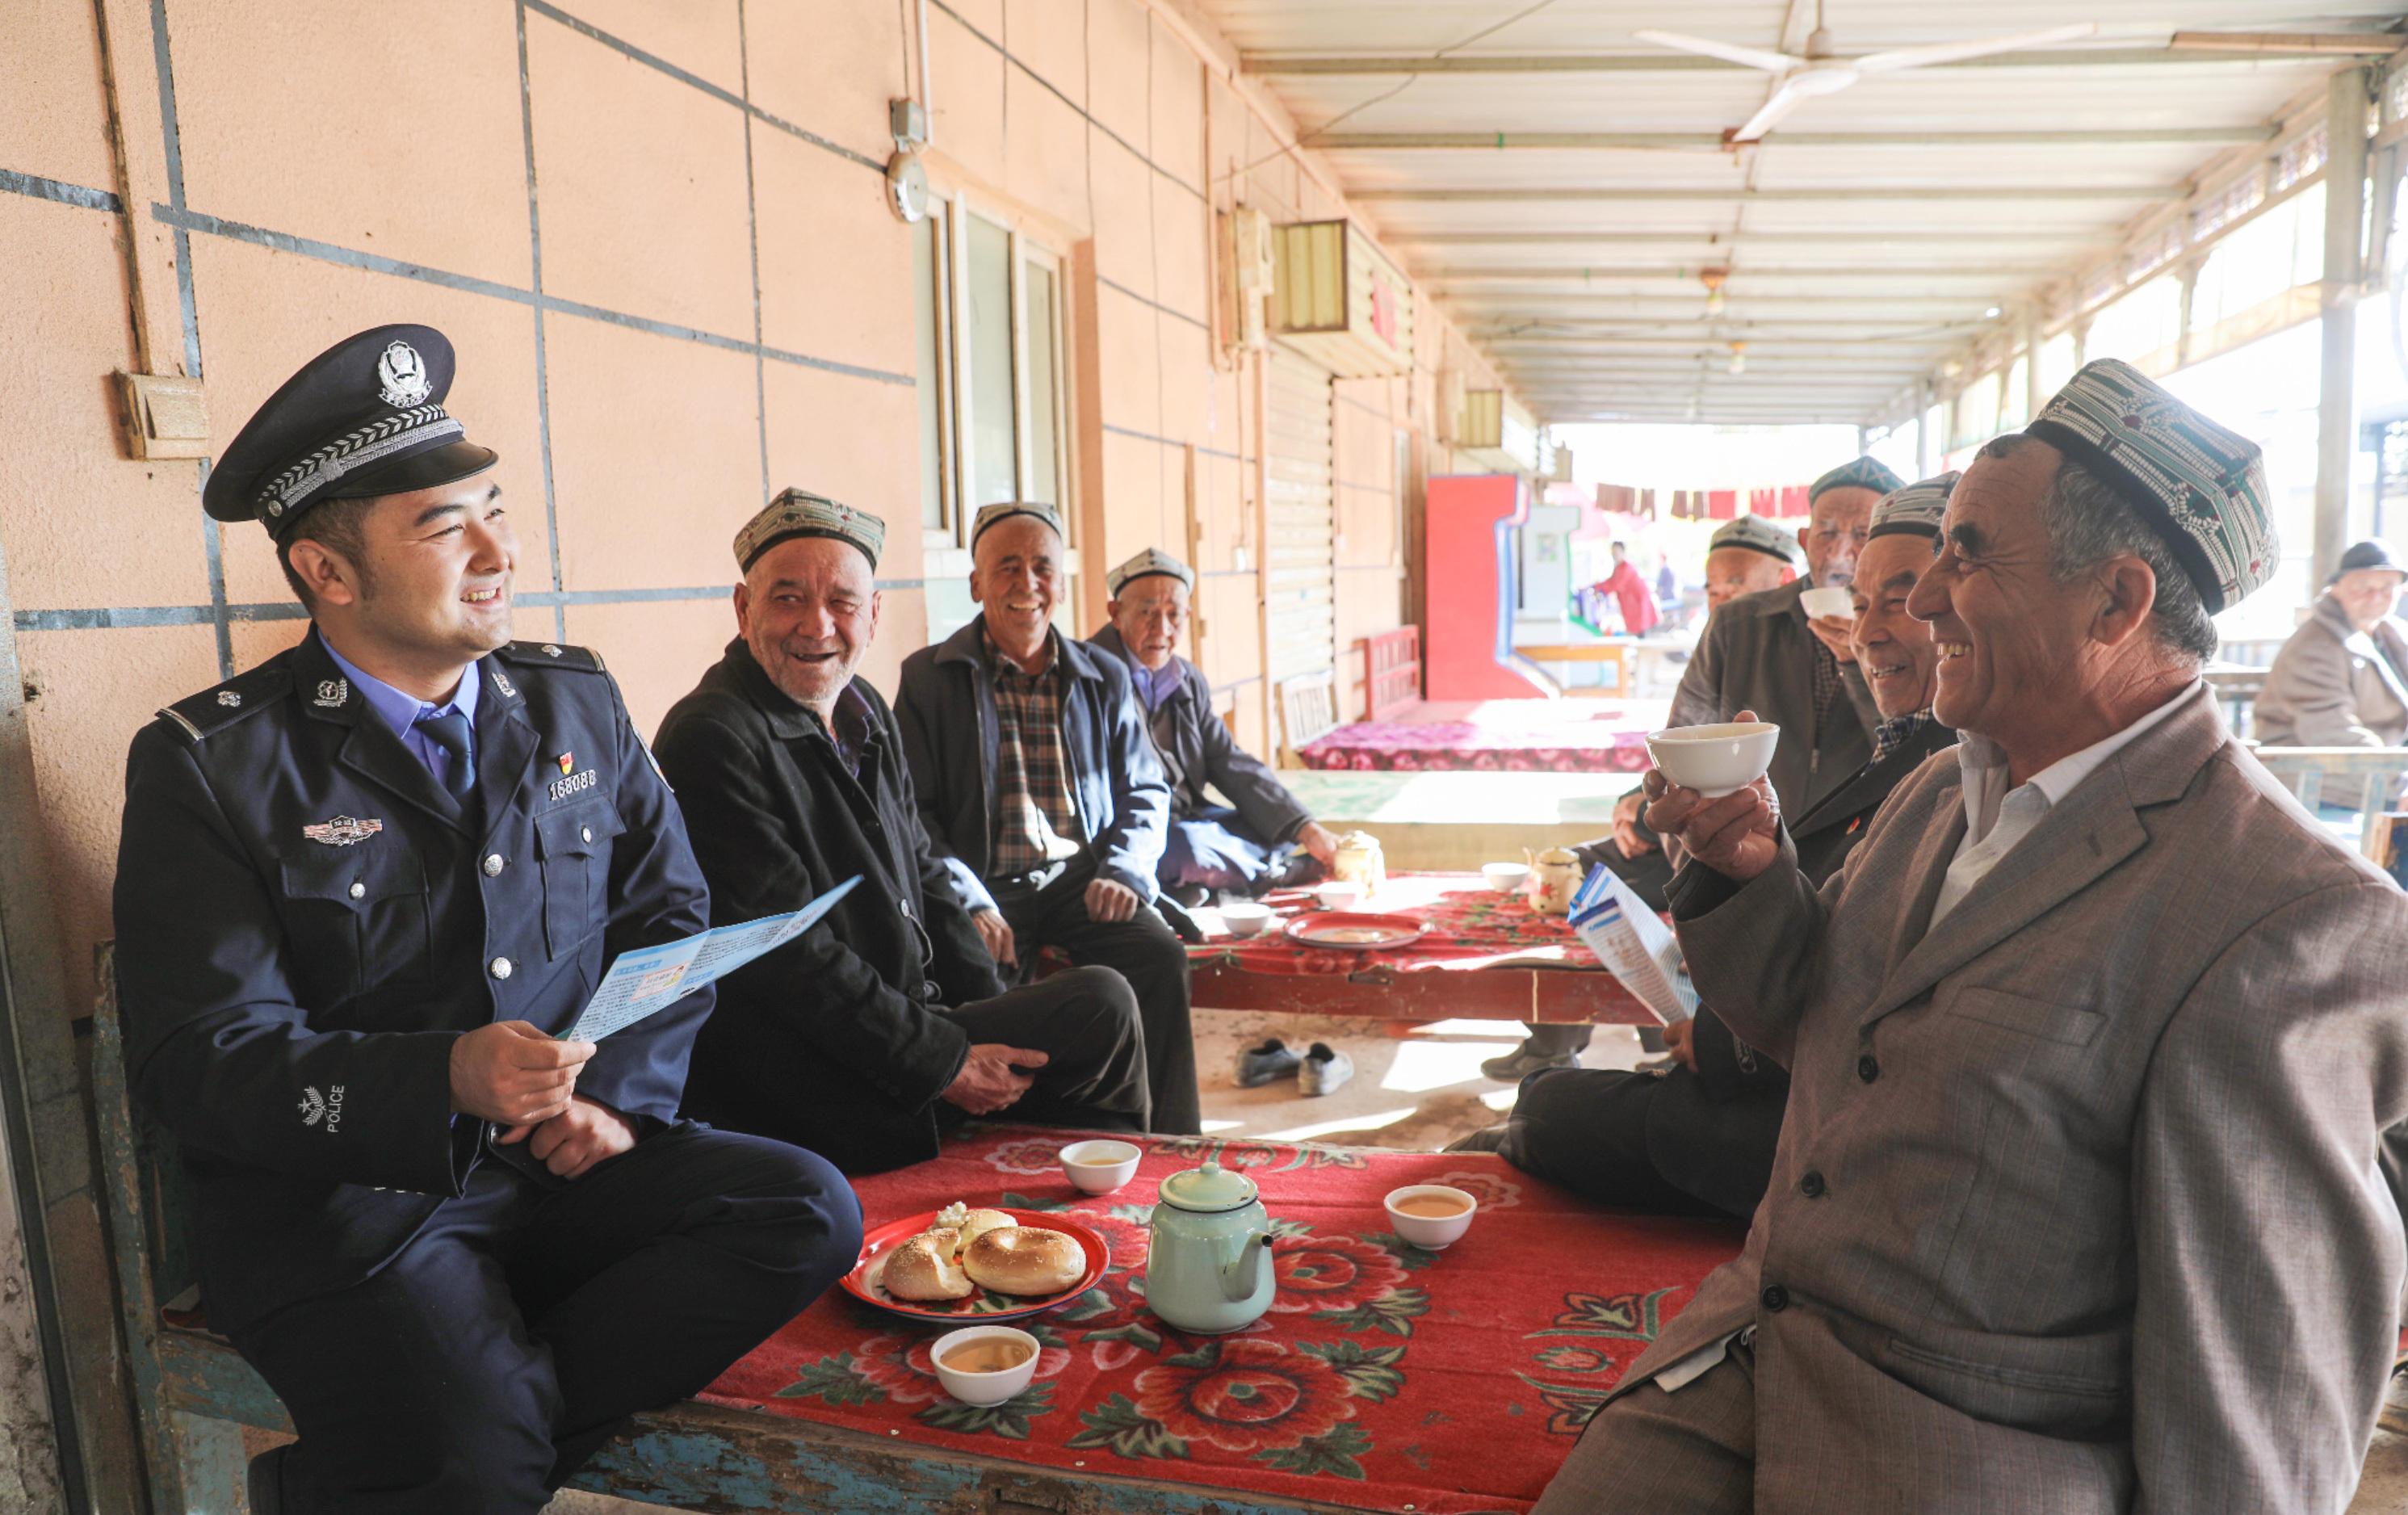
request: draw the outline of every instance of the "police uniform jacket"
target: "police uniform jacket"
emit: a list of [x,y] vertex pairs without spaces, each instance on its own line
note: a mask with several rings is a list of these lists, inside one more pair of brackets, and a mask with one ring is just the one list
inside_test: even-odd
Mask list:
[[[960,897],[974,908],[993,907],[985,880],[990,866],[998,747],[997,713],[982,616],[936,645],[914,651],[903,664],[895,710],[928,837],[938,856],[947,862]],[[1118,882],[1150,904],[1158,893],[1155,873],[1165,846],[1169,791],[1121,660],[1056,633],[1064,750],[1088,849],[1098,876]]]
[[714,919],[733,922],[793,909],[857,874],[862,881],[814,928],[721,981],[718,1008],[697,1041],[685,1108],[698,1119],[808,1146],[849,1171],[877,1171],[927,1159],[937,1153],[936,1103],[967,1061],[970,1036],[939,1008],[991,998],[1006,987],[925,836],[892,710],[862,679],[848,685],[838,717],[859,721],[858,777],[847,767],[822,719],[778,690],[739,637],[665,718],[656,752],[680,794],[695,850],[710,881]]
[[1753,1323],[1756,1400],[1756,1487],[1784,1511],[2026,1509],[2040,1490],[2053,1512],[2341,1510],[2349,1503],[2393,1361],[2404,1258],[2401,1217],[2377,1171],[2378,1133],[2408,1114],[2407,898],[2373,865],[2318,834],[2297,804],[2226,732],[2203,686],[2069,791],[1936,925],[1931,908],[1967,828],[1961,765],[1941,752],[1897,787],[1839,872],[1816,890],[1784,855],[1744,886],[1689,864],[1671,889],[1678,934],[1700,989],[1745,1039],[1789,1065],[1794,1086],[1770,1186],[1739,1259],[1715,1271],[1620,1381],[1632,1386]]
[[1786,812],[1802,815],[1870,761],[1880,714],[1860,669],[1851,662],[1838,665],[1842,691],[1818,726],[1813,710],[1813,661],[1817,643],[1802,605],[1802,593],[1813,585],[1804,578],[1786,585],[1733,599],[1713,613],[1675,693],[1670,719],[1672,725],[1728,722],[1743,708],[1782,728],[1769,775]]
[[[313,630],[295,647],[226,683],[172,706],[134,738],[114,896],[118,970],[133,1091],[175,1136],[196,1195],[196,1259],[214,1326],[231,1331],[286,1302],[347,1287],[378,1269],[495,1150],[484,1122],[452,1112],[448,1059],[459,1035],[495,1021],[523,1020],[551,1033],[568,1029],[616,953],[688,936],[707,924],[708,895],[669,790],[647,758],[614,683],[592,652],[557,644],[514,644],[481,660],[476,726],[477,789],[466,805],[451,797],[344,677]],[[576,1090],[654,1129],[676,1117],[694,1032],[711,1008],[708,988],[600,1042]],[[498,1149],[523,1166],[523,1147]]]
[[[1150,714],[1149,730],[1170,789],[1170,815],[1172,820],[1188,820],[1219,804],[1205,792],[1210,783],[1238,810],[1242,831],[1268,847],[1291,840],[1311,819],[1310,812],[1260,759],[1238,747],[1226,722],[1213,711],[1211,683],[1195,664],[1172,654],[1181,673],[1178,684]],[[1089,641],[1126,665],[1126,644],[1116,627],[1107,623]]]

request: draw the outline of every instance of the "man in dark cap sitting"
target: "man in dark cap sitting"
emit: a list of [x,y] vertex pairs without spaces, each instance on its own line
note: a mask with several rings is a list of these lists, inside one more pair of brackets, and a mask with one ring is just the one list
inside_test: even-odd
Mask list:
[[872,577],[886,531],[881,517],[789,488],[737,534],[736,640],[663,722],[655,751],[681,797],[718,922],[735,922],[791,909],[858,875],[862,881],[813,929],[729,977],[696,1046],[685,1108],[711,1123],[801,1142],[854,1173],[887,1170],[935,1156],[939,1126],[969,1115],[1002,1114],[1015,1121],[1142,1132],[1151,1113],[1138,1005],[1125,979],[1109,968],[1084,965],[1009,991],[926,837],[893,713],[855,669],[876,633],[882,599]]
[[2408,737],[2408,626],[2395,613],[2408,572],[2382,540],[2370,538],[2347,548],[2326,591],[2275,658],[2255,705],[2253,736],[2264,746],[2398,747]]
[[[1200,669],[1176,651],[1188,617],[1195,573],[1182,562],[1156,549],[1147,549],[1108,573],[1111,622],[1089,640],[1126,665],[1171,791],[1171,810],[1157,880],[1184,905],[1201,905],[1215,890],[1255,894],[1271,888],[1308,881],[1334,861],[1337,841],[1262,761],[1238,747],[1226,725],[1213,710],[1211,687]],[[1208,784],[1230,802],[1222,806],[1208,792]]]
[[941,643],[914,651],[903,665],[895,709],[927,836],[999,962],[1029,974],[1042,947],[1058,945],[1075,962],[1105,965],[1127,979],[1141,1010],[1154,1130],[1195,1135],[1201,1122],[1190,1020],[1190,979],[1185,948],[1154,907],[1169,791],[1133,695],[1126,665],[1055,630],[1052,622],[1065,573],[1063,522],[1052,505],[1012,502],[983,507],[973,521],[971,590],[982,614]]
[[216,463],[203,502],[217,521],[261,521],[313,623],[297,647],[167,708],[134,739],[114,897],[129,1080],[140,1104],[173,1134],[196,1198],[193,1241],[208,1315],[286,1404],[300,1439],[251,1462],[250,1507],[258,1511],[533,1511],[635,1411],[693,1394],[845,1272],[858,1253],[860,1211],[841,1176],[808,1151],[678,1120],[688,1051],[713,998],[708,987],[596,1042],[566,1038],[611,957],[704,928],[707,896],[679,815],[598,657],[580,647],[509,641],[515,543],[490,451],[441,408],[454,371],[451,344],[432,328],[396,324],[359,334],[316,358],[269,398]]

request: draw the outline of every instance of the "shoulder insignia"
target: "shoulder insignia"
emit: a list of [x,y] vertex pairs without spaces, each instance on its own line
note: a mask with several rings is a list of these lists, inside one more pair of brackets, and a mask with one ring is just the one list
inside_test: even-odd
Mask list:
[[180,729],[194,742],[252,716],[293,692],[291,676],[280,659],[246,672],[216,687],[187,697],[159,710],[157,714]]
[[494,655],[506,661],[526,666],[566,667],[591,673],[607,672],[602,656],[591,649],[567,643],[545,641],[513,641],[497,650]]

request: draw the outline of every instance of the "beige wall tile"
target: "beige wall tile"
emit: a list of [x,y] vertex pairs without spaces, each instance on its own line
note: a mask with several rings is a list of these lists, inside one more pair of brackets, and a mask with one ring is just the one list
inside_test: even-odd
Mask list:
[[767,369],[769,459],[774,488],[792,484],[821,492],[886,518],[890,527],[880,579],[909,579],[920,576],[917,400],[914,388],[774,363]]
[[[1000,45],[1005,41],[1007,20],[1006,0],[941,0],[944,9],[952,11],[967,23]],[[933,7],[939,0],[932,0]]]
[[754,363],[750,355],[591,320],[555,315],[546,328],[555,486],[564,580],[570,591],[732,583],[736,572],[729,545],[736,530],[764,503]]
[[1105,570],[1149,547],[1162,547],[1177,554],[1183,536],[1170,519],[1171,475],[1167,463],[1168,450],[1157,443],[1110,432],[1104,437],[1105,538],[1091,565]]
[[[171,10],[173,60],[188,205],[208,214],[525,288],[531,266],[517,46],[511,8],[497,4],[425,7],[216,7],[216,14]],[[529,37],[568,35],[558,24],[530,16]]]
[[1161,351],[1162,394],[1162,435],[1171,440],[1211,445],[1212,438],[1207,428],[1214,418],[1211,414],[1209,337],[1200,327],[1158,312],[1155,324]]
[[914,372],[916,338],[911,315],[911,230],[888,209],[883,176],[812,145],[756,123],[754,136],[764,341],[772,348],[904,375]]
[[1157,315],[1151,306],[1118,290],[1107,286],[1097,293],[1099,373],[1104,423],[1160,436],[1162,376],[1158,367]]
[[1007,64],[1002,55],[952,16],[932,7],[930,16],[932,119],[935,150],[992,185],[1003,182],[1006,173],[1003,104]]
[[1140,157],[1101,131],[1090,127],[1086,136],[1093,183],[1096,269],[1101,277],[1151,299],[1155,287],[1152,172]]
[[[1088,222],[1089,184],[1083,146],[1090,129],[1077,110],[1019,67],[1011,67],[1005,75],[1009,190],[1026,207],[1072,225],[1084,225]],[[1097,214],[1109,213],[1099,204]]]
[[[496,471],[520,544],[519,584],[525,589],[549,588],[549,561],[540,455],[533,308],[527,305],[268,250],[220,237],[194,236],[194,274],[215,445],[222,451],[265,399],[310,358],[355,332],[386,322],[411,322],[434,325],[452,340],[460,364],[446,407],[462,421],[469,436],[501,454]],[[226,595],[234,604],[291,600],[264,529],[244,522],[222,530]]]
[[[738,0],[681,0],[676,4],[663,4],[658,0],[568,0],[560,8],[598,30],[733,93],[743,93]],[[560,24],[536,12],[529,11],[528,27]],[[775,5],[752,7],[756,10],[776,10]]]
[[1082,108],[1086,97],[1087,51],[1086,47],[1088,0],[1005,0],[1005,28],[1000,36],[1016,60]]
[[1215,224],[1201,200],[1162,175],[1154,176],[1153,214],[1156,254],[1156,300],[1198,322],[1210,322],[1211,313],[1207,269],[1207,245]]
[[116,439],[119,411],[111,374],[131,364],[123,279],[114,249],[118,219],[106,213],[14,195],[0,195],[0,259],[16,307],[7,339],[0,342],[0,547],[5,547],[9,597],[17,609],[198,603],[207,599],[196,465],[188,461],[138,462],[122,458]]
[[1196,56],[1169,29],[1156,24],[1151,32],[1152,64],[1149,108],[1150,136],[1149,155],[1155,166],[1193,191],[1203,191],[1207,175],[1203,172],[1203,69]]
[[567,606],[566,611],[567,640],[595,649],[621,687],[635,729],[649,744],[669,707],[692,689],[735,633],[735,620],[730,601],[715,597],[709,599]]
[[17,644],[22,674],[43,693],[26,707],[41,832],[50,859],[56,922],[65,945],[64,966],[69,998],[78,1011],[93,1003],[92,945],[111,936],[108,896],[118,841],[126,751],[133,736],[161,707],[219,682],[214,630],[205,624],[169,627],[20,634]]
[[801,129],[882,162],[893,151],[887,102],[910,93],[916,64],[909,62],[902,10],[895,5],[856,5],[842,9],[842,24],[831,24],[831,7],[778,0],[766,4],[753,0],[744,8],[751,65],[751,98],[759,108]]
[[544,237],[544,287],[552,296],[749,340],[754,327],[741,110],[565,27],[529,20],[529,75]]
[[1088,0],[1089,107],[1091,116],[1140,154],[1150,155],[1151,120],[1148,76],[1151,63],[1150,17],[1142,0]]
[[0,112],[0,166],[96,189],[113,190],[115,169],[108,143],[94,9],[92,6],[27,4],[12,6],[6,21],[7,43],[0,47],[0,99],[8,103]]

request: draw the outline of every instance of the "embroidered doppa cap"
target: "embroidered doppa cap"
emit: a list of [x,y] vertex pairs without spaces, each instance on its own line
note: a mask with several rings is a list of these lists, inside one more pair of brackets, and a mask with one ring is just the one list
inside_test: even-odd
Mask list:
[[1126,584],[1146,577],[1162,576],[1174,578],[1193,591],[1196,577],[1189,567],[1179,560],[1156,549],[1148,548],[1111,570],[1106,577],[1109,593],[1116,598]]
[[1809,488],[1809,503],[1830,490],[1845,487],[1865,488],[1885,495],[1901,488],[1905,481],[1885,465],[1869,456],[1860,456],[1820,476]]
[[874,570],[879,561],[887,527],[881,517],[790,486],[781,492],[738,531],[732,544],[740,572],[748,572],[754,563],[772,547],[795,537],[825,537],[846,542],[862,551]]
[[497,460],[494,450],[466,441],[462,424],[441,407],[456,372],[453,348],[442,333],[423,324],[392,324],[359,333],[328,349],[302,367],[265,402],[216,460],[204,491],[205,511],[219,522],[260,521],[280,542],[308,509],[325,500],[400,493],[456,481],[486,470]]
[[1056,535],[1067,540],[1067,533],[1058,511],[1052,506],[1039,503],[1020,502],[1005,502],[982,507],[975,515],[970,541],[974,550],[980,536],[994,525],[1015,516],[1026,516],[1042,522],[1054,529]]
[[2097,475],[2128,502],[2166,542],[2213,613],[2225,609],[2268,581],[2280,556],[2260,448],[2257,444],[2209,420],[2122,361],[2105,358],[2085,365],[2025,429],[2027,435],[2047,442]]
[[1742,548],[1771,555],[1794,565],[1800,550],[1796,535],[1780,528],[1765,518],[1751,514],[1738,517],[1716,530],[1709,539],[1709,552],[1727,548]]
[[2328,584],[2337,582],[2342,575],[2354,571],[2374,569],[2408,576],[2408,566],[2393,554],[2387,544],[2379,538],[2369,538],[2352,544],[2344,553]]
[[1872,510],[1867,539],[1893,534],[1913,534],[1936,540],[1940,536],[1947,501],[1961,474],[1952,471],[1891,491]]

